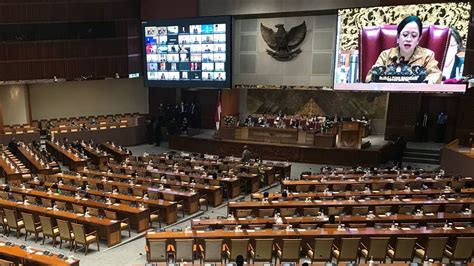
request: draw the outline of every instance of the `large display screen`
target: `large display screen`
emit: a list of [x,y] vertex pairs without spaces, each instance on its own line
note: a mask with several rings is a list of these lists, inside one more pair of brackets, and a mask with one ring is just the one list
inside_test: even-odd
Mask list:
[[338,11],[338,29],[334,76],[334,90],[365,90],[439,92],[465,92],[466,86],[460,83],[462,79],[464,60],[464,48],[466,44],[471,7],[469,3],[437,3],[429,4],[343,9]]
[[222,17],[206,17],[187,19],[159,20],[142,22],[143,33],[145,85],[151,87],[196,87],[227,88],[231,87],[231,17],[226,16]]

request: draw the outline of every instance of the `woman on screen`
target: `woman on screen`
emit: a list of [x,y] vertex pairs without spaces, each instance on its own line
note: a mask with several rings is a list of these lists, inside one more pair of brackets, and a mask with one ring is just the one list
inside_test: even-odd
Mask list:
[[[434,52],[428,49],[418,46],[418,42],[420,41],[422,32],[422,21],[416,16],[408,16],[400,22],[397,28],[397,42],[398,46],[393,48],[388,49],[381,52],[374,66],[379,66],[381,65],[386,66],[391,64],[395,60],[400,62],[401,61],[409,65],[419,65],[425,67],[427,72],[427,76],[426,79],[429,84],[434,84],[441,83],[442,73],[438,66],[438,62],[436,61]],[[372,80],[371,69],[366,77],[366,82],[371,82]]]

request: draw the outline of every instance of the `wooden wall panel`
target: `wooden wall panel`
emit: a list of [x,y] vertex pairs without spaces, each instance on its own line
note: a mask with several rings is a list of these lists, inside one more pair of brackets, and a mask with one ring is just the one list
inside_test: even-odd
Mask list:
[[400,93],[390,93],[389,98],[389,102],[387,110],[387,118],[385,135],[385,139],[388,140],[398,136],[404,136],[407,141],[416,141],[415,127],[418,117],[420,110],[421,94]]
[[221,96],[222,108],[222,117],[224,117],[228,115],[238,116],[239,114],[240,91],[241,90],[235,89],[231,89],[229,90],[221,90],[222,92]]
[[163,0],[141,0],[141,16],[142,20],[147,20],[163,18],[172,18],[195,17],[199,16],[199,0],[179,0],[175,1]]

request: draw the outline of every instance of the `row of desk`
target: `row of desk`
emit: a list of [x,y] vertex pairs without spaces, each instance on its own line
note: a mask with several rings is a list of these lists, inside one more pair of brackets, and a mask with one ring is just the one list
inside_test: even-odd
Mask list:
[[64,148],[59,143],[51,141],[47,140],[49,141],[46,141],[46,147],[47,151],[51,153],[55,158],[62,162],[72,170],[83,169],[88,161],[85,159],[80,157],[80,155],[76,155],[75,153]]
[[[78,266],[80,261],[74,258],[69,258],[63,254],[64,258],[60,258],[58,254],[54,254],[52,253],[49,255],[44,254],[44,251],[36,249],[31,248],[31,251],[29,252],[20,245],[16,244],[10,242],[0,241],[0,257],[4,257],[19,265],[26,265],[35,264],[44,265],[67,266]],[[6,244],[9,243],[10,245]]]

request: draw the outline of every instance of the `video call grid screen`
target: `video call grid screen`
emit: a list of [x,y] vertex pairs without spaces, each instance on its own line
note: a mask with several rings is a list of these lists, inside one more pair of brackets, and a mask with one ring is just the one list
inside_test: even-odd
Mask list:
[[185,19],[148,22],[143,22],[145,53],[145,69],[146,77],[145,81],[147,86],[206,87],[230,87],[230,58],[231,53],[230,38],[231,25],[230,17],[211,17],[207,18]]

